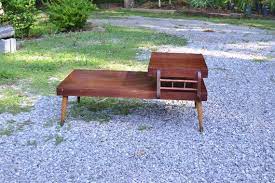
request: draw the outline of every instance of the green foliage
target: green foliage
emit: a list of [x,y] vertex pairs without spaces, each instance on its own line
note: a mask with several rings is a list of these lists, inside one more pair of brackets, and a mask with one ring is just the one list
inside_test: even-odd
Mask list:
[[16,74],[12,72],[4,70],[1,69],[0,72],[0,76],[1,80],[8,80],[8,79],[12,80],[16,79]]
[[62,136],[58,135],[56,135],[55,138],[55,145],[57,145],[61,144],[64,140],[64,138]]
[[79,104],[73,106],[71,112],[72,117],[75,118],[82,119],[86,121],[98,121],[102,123],[104,123],[110,121],[112,115],[128,115],[134,110],[142,106],[142,103],[138,100],[115,99],[113,98],[86,98],[84,96]]
[[124,3],[124,0],[94,0],[93,2],[96,4],[107,3]]
[[[186,44],[186,40],[178,37],[155,32],[149,30],[126,28],[107,26],[104,32],[91,31],[81,32],[77,32],[47,36],[41,40],[34,40],[22,42],[22,49],[13,54],[0,54],[0,84],[4,85],[15,84],[21,87],[24,92],[29,92],[35,94],[44,95],[55,94],[55,90],[58,83],[74,69],[103,69],[126,70],[146,70],[148,63],[145,61],[139,62],[135,59],[140,47],[151,49],[164,45],[174,45],[181,46]],[[7,106],[11,109],[15,109],[13,103],[17,106],[21,103],[16,100],[11,100],[14,102],[9,102],[7,97],[2,104],[0,100],[0,114],[2,106],[4,111]],[[0,90],[0,95],[8,96],[9,94],[4,93]],[[41,22],[45,28],[48,24]],[[13,96],[16,94],[11,94]]]
[[138,128],[139,131],[147,131],[152,129],[154,127],[144,124],[142,126],[141,124]]
[[252,0],[239,0],[237,1],[236,2],[237,6],[242,10],[244,10],[246,6],[249,6],[247,5],[252,6],[254,1]]
[[15,114],[22,112],[27,112],[31,109],[32,105],[31,101],[30,101],[24,93],[10,88],[6,89],[0,89],[0,94],[1,92],[0,99],[0,113],[7,112],[14,114]]
[[213,0],[189,0],[189,2],[192,7],[199,8],[205,8],[213,5],[213,3],[214,5]]
[[[234,3],[236,8],[239,10],[244,10],[246,6],[251,6],[251,7],[255,6],[255,3],[258,2],[262,4],[267,5],[269,6],[271,11],[275,11],[275,0],[172,0],[172,2],[174,2],[184,4],[188,4],[192,7],[197,8],[205,8],[209,7],[214,8],[221,8],[225,9],[227,7],[228,3]],[[158,0],[135,0],[135,3],[138,4],[142,4],[148,2],[158,2]],[[170,0],[161,0],[161,2],[167,2]],[[116,0],[103,0],[106,1],[111,2]],[[101,2],[101,0],[96,0],[99,2]]]
[[13,25],[15,28],[17,37],[21,37],[28,36],[30,31],[31,26],[34,24],[35,20],[35,15],[37,11],[35,7],[35,0],[3,0],[0,2],[2,2],[4,9],[5,13],[3,17],[1,17],[1,23],[6,22]]
[[230,1],[231,0],[213,0],[213,6],[216,7],[221,8],[225,8]]
[[54,0],[56,1],[51,1],[47,3],[49,17],[49,21],[57,26],[58,30],[61,31],[68,31],[75,30],[83,28],[90,14],[90,13],[95,7],[91,2],[90,0]]
[[231,1],[229,0],[187,0],[188,2],[191,6],[191,7],[200,8],[205,8],[209,7],[216,8],[222,8],[226,7],[227,3]]
[[269,0],[269,4],[270,8],[271,11],[275,12],[275,0]]
[[195,19],[200,20],[217,23],[221,23],[224,24],[224,23],[236,25],[240,25],[254,27],[260,28],[262,29],[275,30],[275,27],[274,20],[262,19],[240,18],[242,19],[237,18],[233,18],[213,17],[209,18],[204,16],[193,16],[185,15],[184,13],[180,12],[175,13],[171,14],[165,13],[145,12],[140,12],[132,10],[125,10],[119,9],[121,10],[105,10],[97,11],[93,12],[92,16],[94,16],[97,18],[104,18],[106,19],[115,17],[117,18],[119,17],[134,16],[150,17],[155,18],[164,18],[185,19]]

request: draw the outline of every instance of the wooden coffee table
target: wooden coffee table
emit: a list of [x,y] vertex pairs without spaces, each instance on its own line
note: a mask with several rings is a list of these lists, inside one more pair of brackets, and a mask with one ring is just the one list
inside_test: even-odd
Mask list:
[[98,70],[75,70],[68,75],[59,85],[57,88],[57,94],[63,97],[62,101],[61,124],[62,126],[65,120],[68,96],[76,96],[79,103],[81,96],[102,97],[129,98],[152,99],[179,100],[190,100],[194,101],[198,112],[199,126],[199,130],[203,132],[203,122],[202,101],[207,101],[207,91],[203,80],[208,74],[208,70],[202,55],[192,54],[170,53],[152,53],[150,62],[148,72],[120,71]]

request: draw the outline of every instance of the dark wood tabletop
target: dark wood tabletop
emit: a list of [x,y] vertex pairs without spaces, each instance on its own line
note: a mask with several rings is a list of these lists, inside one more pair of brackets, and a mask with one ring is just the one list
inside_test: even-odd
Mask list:
[[179,53],[170,53],[152,52],[150,61],[148,69],[148,75],[152,77],[156,77],[156,71],[161,69],[162,77],[186,77],[190,76],[193,77],[196,73],[197,71],[201,71],[202,77],[203,78],[207,78],[208,76],[208,69],[204,58],[202,54]]
[[[147,72],[121,71],[95,70],[75,70],[67,76],[59,85],[57,88],[57,95],[68,96],[86,96],[109,97],[133,98],[150,99],[156,99],[156,79],[147,75]],[[196,96],[196,92],[167,91],[163,91],[160,99],[189,100],[193,100]],[[205,86],[202,82],[202,99],[203,101],[207,100],[207,91]]]

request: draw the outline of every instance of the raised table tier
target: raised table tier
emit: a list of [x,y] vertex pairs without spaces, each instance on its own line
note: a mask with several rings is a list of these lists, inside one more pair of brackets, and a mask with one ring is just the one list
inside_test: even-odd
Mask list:
[[194,77],[199,70],[201,73],[202,78],[207,78],[208,76],[208,69],[204,58],[202,54],[179,53],[171,53],[153,52],[151,55],[150,61],[148,69],[148,76],[155,77],[156,77],[156,74],[157,70],[160,70],[162,74],[162,77]]

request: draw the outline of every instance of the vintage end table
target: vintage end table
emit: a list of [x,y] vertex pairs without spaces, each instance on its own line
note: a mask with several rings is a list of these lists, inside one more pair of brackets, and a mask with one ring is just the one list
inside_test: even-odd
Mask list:
[[203,132],[203,116],[202,101],[207,101],[207,90],[203,78],[208,78],[208,69],[204,59],[203,55],[199,54],[179,53],[169,53],[153,52],[149,63],[148,72],[120,71],[98,70],[74,70],[57,86],[57,95],[62,96],[61,125],[64,125],[68,100],[68,96],[76,96],[79,103],[80,101],[80,97],[84,96],[97,97],[135,98],[146,99],[184,100],[188,100],[195,101],[195,105],[198,113],[199,127],[199,131]]

